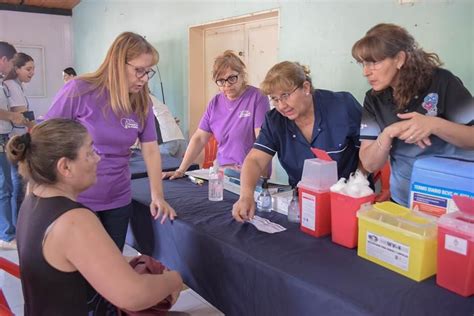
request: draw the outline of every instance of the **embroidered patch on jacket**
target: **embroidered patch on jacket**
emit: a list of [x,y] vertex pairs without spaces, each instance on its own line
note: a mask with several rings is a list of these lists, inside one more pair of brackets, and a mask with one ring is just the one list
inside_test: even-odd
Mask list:
[[132,119],[128,118],[122,118],[121,121],[121,125],[126,129],[138,129],[139,124]]
[[249,117],[251,116],[251,112],[247,110],[244,110],[239,113],[239,118]]
[[426,115],[431,116],[437,116],[438,112],[437,106],[439,97],[437,93],[429,93],[424,99],[422,105],[423,108],[427,111]]

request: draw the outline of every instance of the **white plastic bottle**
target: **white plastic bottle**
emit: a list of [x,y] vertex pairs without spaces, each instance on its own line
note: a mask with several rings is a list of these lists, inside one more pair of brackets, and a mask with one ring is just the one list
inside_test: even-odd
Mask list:
[[219,169],[219,165],[217,161],[218,160],[215,160],[212,167],[209,170],[209,190],[208,197],[210,201],[222,201],[223,199],[223,172]]

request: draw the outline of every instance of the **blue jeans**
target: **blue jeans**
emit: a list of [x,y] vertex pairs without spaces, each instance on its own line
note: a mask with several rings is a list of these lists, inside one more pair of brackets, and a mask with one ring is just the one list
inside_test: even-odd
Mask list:
[[128,225],[132,212],[132,205],[131,203],[125,206],[113,209],[101,211],[96,212],[96,213],[104,227],[107,232],[122,252],[124,247]]
[[[15,227],[13,223],[13,211],[11,201],[13,194],[13,187],[11,179],[11,168],[10,164],[7,159],[5,152],[0,152],[0,239],[6,241],[12,241],[15,237]],[[6,143],[6,139],[4,135],[0,135],[0,146],[2,146]]]
[[12,222],[15,227],[17,222],[18,214],[19,209],[24,197],[23,180],[21,176],[18,172],[18,167],[14,165],[11,165],[11,173],[12,185],[13,187],[11,200],[12,216]]

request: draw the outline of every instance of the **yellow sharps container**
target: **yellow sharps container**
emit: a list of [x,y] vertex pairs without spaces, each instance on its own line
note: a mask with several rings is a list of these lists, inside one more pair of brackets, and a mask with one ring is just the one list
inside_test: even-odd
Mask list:
[[366,259],[399,273],[416,281],[420,281],[436,274],[437,234],[436,218],[408,209],[392,202],[375,203],[371,208],[358,211],[359,234],[358,239],[358,255]]

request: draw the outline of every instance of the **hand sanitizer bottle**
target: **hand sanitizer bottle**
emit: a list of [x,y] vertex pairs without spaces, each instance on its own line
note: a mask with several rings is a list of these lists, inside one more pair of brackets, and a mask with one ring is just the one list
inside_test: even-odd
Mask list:
[[262,186],[262,190],[259,195],[257,199],[257,211],[267,212],[271,212],[272,210],[272,197],[268,189],[268,184],[267,179],[264,178],[263,181]]
[[209,170],[209,190],[208,197],[210,201],[222,201],[223,199],[223,172],[219,169],[219,165],[217,161],[218,160],[215,160],[212,167]]
[[293,190],[293,196],[288,206],[288,221],[294,223],[300,223],[300,214],[299,207],[298,192],[296,186]]

